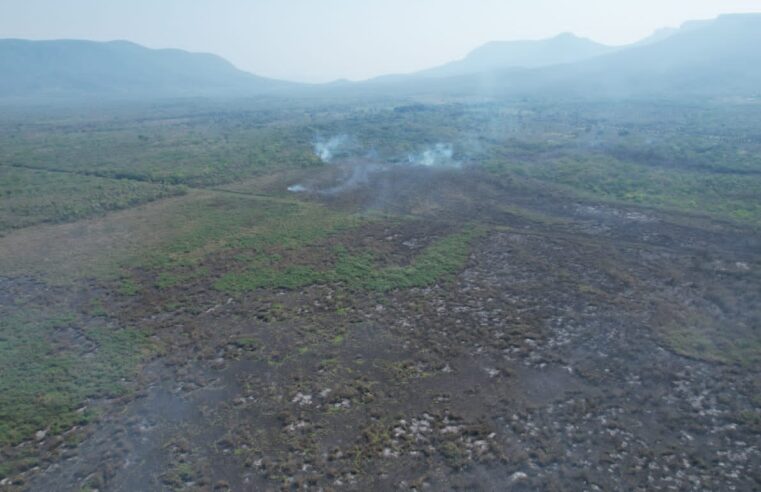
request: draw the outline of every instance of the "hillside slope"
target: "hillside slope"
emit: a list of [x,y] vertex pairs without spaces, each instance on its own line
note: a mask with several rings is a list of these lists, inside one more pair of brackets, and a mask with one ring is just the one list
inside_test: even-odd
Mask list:
[[761,14],[736,14],[722,16],[712,21],[689,22],[676,31],[653,36],[643,42],[575,62],[532,68],[511,67],[449,77],[422,77],[415,75],[398,78],[385,84],[367,85],[377,91],[381,89],[390,94],[433,94],[463,97],[582,97],[589,98],[612,97],[758,97],[761,93],[761,28]]
[[73,40],[35,41],[5,39],[0,42],[0,97],[57,96],[162,96],[248,94],[272,90],[289,84],[255,76],[239,70],[225,60],[214,55],[192,53],[175,49],[153,50],[127,41],[99,42]]
[[428,77],[446,77],[509,68],[537,68],[559,64],[572,63],[615,51],[616,48],[600,44],[587,39],[577,37],[569,33],[564,33],[549,40],[529,41],[491,42],[476,49],[463,59],[441,66],[419,72],[417,75]]

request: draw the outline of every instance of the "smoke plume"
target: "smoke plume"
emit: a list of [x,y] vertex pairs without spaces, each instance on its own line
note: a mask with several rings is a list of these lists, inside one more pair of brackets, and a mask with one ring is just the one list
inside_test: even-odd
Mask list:
[[[461,168],[461,163],[454,159],[454,146],[450,143],[437,143],[426,147],[417,153],[408,154],[406,159],[391,158],[383,159],[376,150],[363,151],[360,145],[350,145],[351,138],[346,135],[338,135],[326,140],[318,137],[314,143],[314,152],[323,162],[332,164],[339,176],[333,185],[326,187],[309,185],[300,183],[289,186],[287,190],[293,193],[315,193],[323,195],[335,195],[367,184],[371,179],[373,175],[396,168],[404,167],[447,168]],[[364,152],[363,158],[355,156]]]
[[419,154],[410,154],[408,157],[408,162],[413,165],[429,167],[460,167],[460,163],[453,159],[454,153],[453,145],[450,143],[438,143],[433,146],[427,148]]
[[338,135],[326,140],[319,138],[315,141],[313,147],[315,155],[319,157],[323,162],[328,163],[332,162],[337,151],[347,143],[348,139],[347,135]]

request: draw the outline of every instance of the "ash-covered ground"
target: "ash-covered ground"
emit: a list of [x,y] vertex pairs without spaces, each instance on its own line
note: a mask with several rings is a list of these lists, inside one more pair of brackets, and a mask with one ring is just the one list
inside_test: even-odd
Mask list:
[[[144,367],[137,397],[112,402],[100,422],[89,427],[78,445],[69,448],[43,439],[30,445],[49,447],[44,465],[27,472],[20,487],[35,490],[126,490],[758,490],[761,486],[761,375],[752,343],[758,343],[758,296],[761,285],[761,238],[752,231],[698,217],[581,200],[545,188],[468,169],[436,169],[398,166],[376,169],[351,185],[337,189],[336,167],[272,181],[259,194],[275,193],[295,183],[323,183],[329,194],[304,189],[291,197],[342,212],[373,214],[373,219],[310,244],[302,253],[314,263],[330,263],[330,252],[340,245],[373,251],[380,263],[407,266],[430,244],[465,227],[478,228],[461,270],[428,286],[375,291],[327,281],[296,288],[259,288],[231,295],[208,286],[232,259],[224,252],[210,255],[201,262],[206,274],[131,298],[88,285],[77,292],[56,292],[60,302],[76,305],[95,295],[106,295],[114,319],[147,328],[163,351]],[[36,285],[16,280],[15,288],[33,293]]]

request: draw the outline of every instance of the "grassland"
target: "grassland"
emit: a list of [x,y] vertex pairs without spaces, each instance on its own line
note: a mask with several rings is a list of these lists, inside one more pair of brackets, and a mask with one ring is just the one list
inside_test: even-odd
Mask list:
[[128,208],[151,201],[184,193],[185,189],[181,187],[119,179],[110,179],[91,176],[0,166],[0,198],[4,204],[0,212],[0,234],[8,231],[41,223],[57,223],[74,221],[82,218],[100,215],[113,210]]
[[69,222],[183,193],[190,187],[209,187],[284,169],[316,166],[322,164],[311,152],[311,132],[282,117],[264,114],[242,118],[234,113],[186,117],[163,117],[158,113],[144,119],[124,120],[119,116],[96,123],[60,117],[47,123],[33,123],[5,126],[0,133],[0,194],[5,204],[0,212],[0,232],[41,223]]
[[[281,258],[281,254],[294,254],[313,243],[338,232],[358,225],[364,219],[350,214],[333,212],[319,205],[275,198],[271,199],[232,194],[218,193],[208,200],[197,202],[193,206],[183,209],[175,217],[182,226],[173,232],[171,239],[163,242],[147,255],[134,258],[122,267],[128,269],[138,268],[147,271],[156,279],[155,285],[163,289],[171,287],[193,276],[198,276],[200,265],[214,257],[220,256],[227,259],[225,263],[235,264],[245,258],[253,258],[261,264]],[[208,272],[208,277],[213,278],[214,273]]]
[[162,183],[201,186],[230,182],[269,169],[320,164],[311,152],[309,135],[302,130],[285,127],[269,127],[264,122],[252,127],[231,122],[210,123],[207,119],[202,124],[192,120],[172,119],[165,121],[104,124],[94,132],[81,125],[63,124],[42,131],[31,129],[5,135],[0,160],[1,165],[75,173],[103,177]]
[[[40,431],[56,434],[68,429],[75,423],[84,423],[94,416],[94,408],[87,409],[82,406],[89,398],[122,396],[126,390],[125,381],[132,380],[133,372],[140,357],[140,347],[147,343],[139,331],[128,329],[117,329],[102,322],[89,326],[74,314],[47,314],[32,307],[17,313],[4,312],[0,325],[0,356],[2,375],[2,398],[0,406],[0,439],[1,445],[16,444]],[[75,340],[66,340],[69,335]]]
[[242,272],[227,273],[214,284],[216,288],[233,294],[263,288],[278,288],[295,289],[313,284],[337,284],[349,289],[362,289],[381,292],[397,289],[424,287],[451,277],[455,273],[462,269],[468,257],[470,242],[476,234],[473,230],[447,236],[437,241],[416,256],[408,266],[379,266],[372,251],[352,255],[344,247],[336,247],[328,261],[333,264],[331,269],[318,269],[310,265],[277,264],[281,262],[264,260],[254,257]]
[[694,313],[688,314],[672,322],[659,327],[657,333],[666,345],[679,354],[701,360],[726,364],[735,364],[748,367],[755,367],[761,360],[761,334],[758,329],[752,326],[734,326],[732,330],[728,329],[725,321]]
[[514,175],[538,180],[553,185],[584,198],[656,208],[701,214],[718,219],[761,227],[761,202],[758,198],[758,192],[761,188],[761,175],[738,175],[701,171],[668,169],[621,161],[609,156],[589,156],[585,158],[566,158],[536,163],[502,161],[489,169],[499,174]]
[[[48,295],[43,299],[28,299],[0,307],[0,431],[0,448],[8,449],[30,439],[40,441],[47,436],[59,436],[77,426],[83,426],[99,417],[102,410],[101,399],[124,396],[133,389],[138,364],[149,350],[149,342],[140,330],[119,327],[101,315],[95,318],[75,312],[64,302],[59,302]],[[4,461],[0,466],[0,477],[38,465],[38,457],[34,447],[17,447],[12,453],[4,455]],[[77,435],[70,432],[66,436],[57,438],[61,444],[76,445]],[[4,288],[12,290],[18,287],[5,284]]]

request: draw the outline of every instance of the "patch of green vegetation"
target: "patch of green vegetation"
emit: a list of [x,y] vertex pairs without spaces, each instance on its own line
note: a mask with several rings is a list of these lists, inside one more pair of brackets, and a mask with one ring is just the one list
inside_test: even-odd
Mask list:
[[11,445],[33,438],[38,431],[57,434],[77,424],[83,424],[95,417],[95,409],[84,405],[89,398],[112,397],[122,395],[127,390],[123,382],[129,380],[148,345],[147,338],[135,329],[117,329],[105,323],[85,324],[76,315],[63,315],[51,316],[39,308],[25,306],[12,312],[5,310],[0,317],[0,429],[0,446]]
[[89,304],[87,310],[90,315],[96,317],[104,317],[108,315],[106,308],[101,299],[93,299]]
[[206,276],[209,273],[208,268],[195,268],[191,270],[177,273],[168,271],[159,273],[156,283],[156,287],[160,289],[167,289],[190,281],[194,279]]
[[737,420],[742,424],[747,426],[755,432],[761,432],[761,409],[756,409],[754,410],[744,410],[737,415]]
[[0,463],[0,477],[4,478],[14,473],[23,472],[39,465],[39,457],[35,455],[34,450],[25,450],[22,455],[5,462]]
[[175,286],[181,282],[181,277],[176,274],[168,272],[161,272],[158,276],[156,283],[156,287],[160,289],[164,289]]
[[[298,124],[299,118],[287,117],[285,111],[274,113],[263,111],[212,116],[204,114],[188,118],[183,108],[177,119],[161,114],[151,116],[152,110],[144,108],[145,114],[132,116],[123,111],[114,119],[95,117],[94,121],[62,120],[43,125],[22,120],[12,129],[0,132],[0,197],[5,205],[0,211],[0,233],[40,223],[69,222],[187,192],[187,187],[208,187],[260,175],[274,170],[295,169],[323,165],[312,151],[312,129]],[[24,128],[27,123],[34,129]]]
[[320,370],[329,371],[327,372],[335,371],[339,366],[339,360],[336,358],[328,358],[320,361],[320,365],[319,366]]
[[8,165],[124,180],[195,186],[208,186],[232,181],[278,167],[304,167],[321,165],[321,161],[313,155],[311,147],[312,132],[307,129],[289,125],[269,125],[264,121],[252,124],[258,117],[250,114],[229,115],[228,120],[199,115],[192,123],[185,118],[165,119],[160,125],[143,117],[112,122],[99,121],[97,131],[83,131],[80,124],[63,124],[37,131],[12,135],[0,135],[0,160]]
[[[183,282],[208,275],[208,269],[197,267],[198,262],[211,254],[225,251],[234,252],[238,262],[247,262],[256,272],[257,282],[263,285],[276,285],[283,288],[294,288],[318,281],[317,273],[309,266],[291,265],[280,271],[273,270],[270,266],[284,261],[283,255],[300,249],[330,235],[358,225],[362,219],[352,215],[328,210],[318,205],[285,200],[255,198],[246,196],[220,194],[195,201],[175,212],[174,230],[167,234],[167,239],[147,254],[143,253],[127,263],[127,268],[145,268],[157,272],[155,285],[161,288],[168,288]],[[231,288],[223,290],[246,290],[242,288],[234,288],[235,279],[229,279]]]
[[250,268],[244,273],[230,273],[225,275],[213,285],[218,289],[230,293],[238,293],[263,288],[297,289],[307,285],[318,283],[324,280],[323,275],[310,267],[298,266],[289,266],[279,270],[268,268]]
[[579,293],[593,297],[604,299],[608,298],[608,294],[602,290],[592,285],[584,283],[580,283],[576,286]]
[[736,364],[751,366],[761,363],[761,331],[754,327],[733,325],[728,326],[726,321],[719,321],[697,313],[689,313],[658,327],[657,332],[663,341],[674,351],[679,354],[703,360],[728,364]]
[[293,250],[303,247],[334,233],[359,225],[361,218],[343,213],[331,211],[319,205],[296,202],[292,202],[285,208],[274,209],[254,228],[228,240],[227,244],[231,247],[241,248],[259,253],[267,253],[271,248],[276,247],[278,252],[269,252],[270,260],[276,262],[282,260],[282,252]]
[[[318,205],[286,200],[260,198],[229,194],[215,194],[188,203],[174,212],[173,220],[165,239],[151,251],[134,257],[126,266],[147,268],[157,272],[156,285],[162,288],[173,286],[180,282],[206,275],[207,271],[198,269],[197,263],[212,253],[223,251],[237,251],[239,259],[246,261],[252,255],[258,256],[260,262],[281,260],[272,250],[280,251],[298,248],[358,223],[358,219],[350,215],[330,211]],[[295,268],[290,274],[295,277],[309,273]]]
[[183,187],[133,181],[18,168],[7,166],[0,166],[0,199],[3,203],[0,213],[0,233],[11,230],[41,223],[54,223],[69,222],[88,217],[100,215],[106,212],[131,207],[151,201],[184,193]]
[[255,350],[259,347],[259,343],[256,339],[249,337],[242,337],[237,339],[232,342],[235,346],[244,350],[251,351]]
[[173,490],[182,490],[187,488],[188,484],[198,479],[199,475],[199,470],[190,463],[185,461],[175,461],[161,477],[162,484],[168,489]]
[[136,295],[139,291],[139,288],[132,278],[127,277],[123,277],[120,281],[118,288],[119,293],[123,295],[130,296]]
[[331,281],[344,283],[351,287],[384,292],[389,290],[428,286],[440,281],[450,278],[463,268],[468,258],[471,243],[482,231],[475,229],[470,229],[463,232],[447,236],[430,245],[414,259],[410,265],[377,268],[369,254],[354,255],[340,254],[334,272],[328,277]]
[[[61,229],[47,228],[37,231],[19,231],[9,238],[2,238],[12,246],[0,249],[0,270],[5,275],[36,275],[58,285],[70,285],[85,278],[108,282],[121,294],[131,296],[158,285],[165,288],[208,275],[198,264],[221,252],[233,264],[247,261],[253,255],[279,262],[283,247],[295,248],[359,224],[366,220],[351,214],[331,211],[317,204],[299,202],[295,199],[269,198],[203,190],[192,190],[182,197],[152,204],[144,211],[128,211],[107,221]],[[17,237],[26,238],[23,243]],[[27,243],[28,248],[18,246]]]
[[433,374],[423,370],[416,361],[408,360],[401,361],[386,364],[386,369],[392,374],[395,380],[400,381],[408,381],[413,379],[429,377]]
[[529,221],[549,226],[556,225],[567,224],[568,221],[525,208],[511,205],[502,205],[498,208],[504,212],[517,217],[525,219]]
[[456,468],[461,467],[467,460],[467,450],[464,445],[455,441],[445,441],[439,448],[439,450],[451,467]]
[[295,289],[318,283],[340,283],[351,289],[359,289],[383,292],[391,290],[427,286],[449,278],[461,270],[467,260],[471,242],[481,231],[474,229],[469,230],[442,238],[428,247],[413,260],[411,264],[404,266],[378,267],[372,253],[349,254],[345,249],[337,249],[334,268],[326,270],[319,270],[311,266],[287,265],[270,265],[254,259],[249,267],[241,272],[232,272],[225,275],[214,284],[217,289],[231,293],[236,293],[254,290],[260,288],[276,288]]
[[495,172],[539,180],[560,186],[566,190],[585,198],[640,205],[650,207],[705,214],[712,217],[761,227],[761,202],[758,198],[758,191],[761,187],[761,174],[742,175],[652,166],[619,160],[609,156],[588,155],[550,160],[540,162],[502,161],[490,168]]
[[190,463],[179,463],[175,468],[176,473],[182,481],[187,482],[192,480],[195,474],[195,470]]

